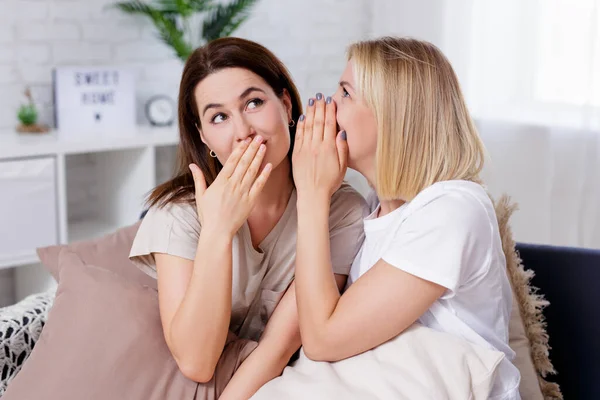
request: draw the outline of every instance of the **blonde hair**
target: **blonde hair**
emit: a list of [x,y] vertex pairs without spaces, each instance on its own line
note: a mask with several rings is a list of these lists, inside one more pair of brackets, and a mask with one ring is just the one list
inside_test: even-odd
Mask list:
[[347,58],[353,63],[356,88],[374,113],[377,123],[378,133],[376,159],[376,189],[380,200],[401,199],[410,202],[420,191],[437,182],[448,180],[468,180],[478,182],[485,156],[485,149],[468,112],[457,78],[449,62],[439,49],[430,43],[406,38],[383,37],[379,39],[360,42],[350,45]]

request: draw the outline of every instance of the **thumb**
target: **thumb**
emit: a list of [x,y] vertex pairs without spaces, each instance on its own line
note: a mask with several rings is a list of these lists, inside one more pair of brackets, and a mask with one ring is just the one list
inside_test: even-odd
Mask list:
[[336,144],[338,155],[340,170],[344,171],[347,167],[348,151],[349,151],[348,146],[346,132],[342,131],[338,133],[336,140]]
[[193,163],[189,165],[194,181],[196,196],[202,196],[207,188],[206,181],[201,170],[197,165]]

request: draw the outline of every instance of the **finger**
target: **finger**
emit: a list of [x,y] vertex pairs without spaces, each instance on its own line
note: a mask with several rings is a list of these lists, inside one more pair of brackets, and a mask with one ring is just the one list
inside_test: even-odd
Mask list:
[[252,184],[255,180],[258,173],[263,160],[266,153],[266,144],[261,144],[255,156],[247,170],[244,176],[240,187],[244,190],[249,190]]
[[337,132],[336,109],[336,104],[331,97],[327,97],[325,104],[325,116],[324,141],[330,141],[332,142],[336,140]]
[[249,195],[251,201],[254,201],[258,195],[263,189],[269,177],[272,170],[272,164],[268,163],[263,169],[261,173],[258,177],[254,182],[250,190]]
[[244,153],[239,160],[232,175],[231,174],[230,179],[236,182],[241,182],[257,152],[260,146],[264,139],[258,134],[252,141]]
[[206,181],[202,172],[197,165],[192,163],[189,167],[193,177],[196,195],[197,196],[202,196],[206,190],[207,186]]
[[252,140],[251,138],[248,138],[242,142],[237,146],[234,149],[223,166],[223,168],[220,173],[221,174],[228,178],[233,174],[240,159],[244,153],[247,149]]
[[349,150],[347,140],[347,136],[345,131],[341,131],[337,136],[336,142],[336,146],[337,150],[339,163],[340,166],[340,170],[345,171],[347,167],[348,154]]
[[310,98],[308,104],[305,117],[305,123],[303,145],[309,145],[312,141],[312,132],[313,124],[315,109],[315,99]]
[[301,115],[298,120],[296,127],[295,138],[294,149],[294,153],[296,153],[300,151],[303,145],[304,132],[305,126],[305,115]]
[[317,93],[314,108],[314,114],[312,134],[312,143],[319,143],[323,141],[324,134],[325,118],[325,102],[321,93]]

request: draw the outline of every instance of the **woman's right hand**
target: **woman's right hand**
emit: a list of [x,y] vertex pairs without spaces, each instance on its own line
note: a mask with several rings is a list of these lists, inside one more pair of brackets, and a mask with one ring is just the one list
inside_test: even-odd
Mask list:
[[266,146],[262,144],[263,138],[257,135],[252,141],[249,137],[233,150],[214,182],[207,188],[206,181],[200,168],[194,164],[189,165],[195,183],[195,196],[198,216],[203,230],[208,230],[214,233],[221,232],[232,237],[237,232],[249,215],[255,203],[257,197],[264,187],[272,169],[272,164],[267,164],[259,174],[259,170],[266,152]]

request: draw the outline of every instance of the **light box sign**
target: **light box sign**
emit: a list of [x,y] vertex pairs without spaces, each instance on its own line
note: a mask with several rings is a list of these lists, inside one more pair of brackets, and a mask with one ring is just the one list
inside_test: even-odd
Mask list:
[[132,70],[123,68],[103,67],[58,67],[54,71],[55,123],[61,135],[72,136],[79,136],[91,133],[115,136],[127,135],[134,132],[136,121],[135,90],[135,77]]

